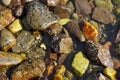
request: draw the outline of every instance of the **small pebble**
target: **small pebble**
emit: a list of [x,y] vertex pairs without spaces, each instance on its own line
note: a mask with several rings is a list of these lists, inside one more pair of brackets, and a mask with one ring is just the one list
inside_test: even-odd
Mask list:
[[2,0],[2,3],[6,6],[10,5],[11,1],[12,0]]

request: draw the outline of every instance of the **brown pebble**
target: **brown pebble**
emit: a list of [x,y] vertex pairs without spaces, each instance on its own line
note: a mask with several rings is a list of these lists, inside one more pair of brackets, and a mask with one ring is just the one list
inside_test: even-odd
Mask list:
[[25,5],[25,3],[33,1],[34,0],[21,0],[23,5],[24,3]]
[[16,7],[13,12],[13,15],[17,17],[21,17],[23,13],[23,7],[24,9],[23,5],[19,5],[21,6]]

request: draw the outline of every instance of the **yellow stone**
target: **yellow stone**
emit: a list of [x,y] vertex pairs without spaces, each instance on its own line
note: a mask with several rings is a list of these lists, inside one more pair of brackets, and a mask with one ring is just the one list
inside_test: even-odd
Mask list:
[[117,80],[115,79],[116,71],[115,70],[109,67],[106,67],[103,71],[104,75],[105,75],[112,80]]
[[13,33],[16,33],[22,30],[22,26],[19,19],[17,19],[9,26],[9,30]]

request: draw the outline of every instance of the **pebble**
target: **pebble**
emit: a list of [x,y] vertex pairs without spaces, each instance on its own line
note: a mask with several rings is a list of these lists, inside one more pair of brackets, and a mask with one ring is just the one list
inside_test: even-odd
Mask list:
[[2,0],[2,3],[6,6],[10,5],[11,1],[12,0]]
[[96,7],[93,11],[92,18],[98,21],[99,22],[106,24],[109,24],[113,22],[114,21],[113,16],[108,10],[103,7]]

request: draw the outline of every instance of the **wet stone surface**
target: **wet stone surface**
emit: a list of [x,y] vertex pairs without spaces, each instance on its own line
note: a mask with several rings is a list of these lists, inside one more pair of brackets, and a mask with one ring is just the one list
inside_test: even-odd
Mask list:
[[35,29],[36,30],[43,30],[47,28],[51,25],[58,22],[58,17],[51,12],[46,8],[48,7],[43,4],[39,2],[33,2],[35,1],[28,3],[27,6],[27,13],[26,20],[29,26],[30,24],[31,28]]

